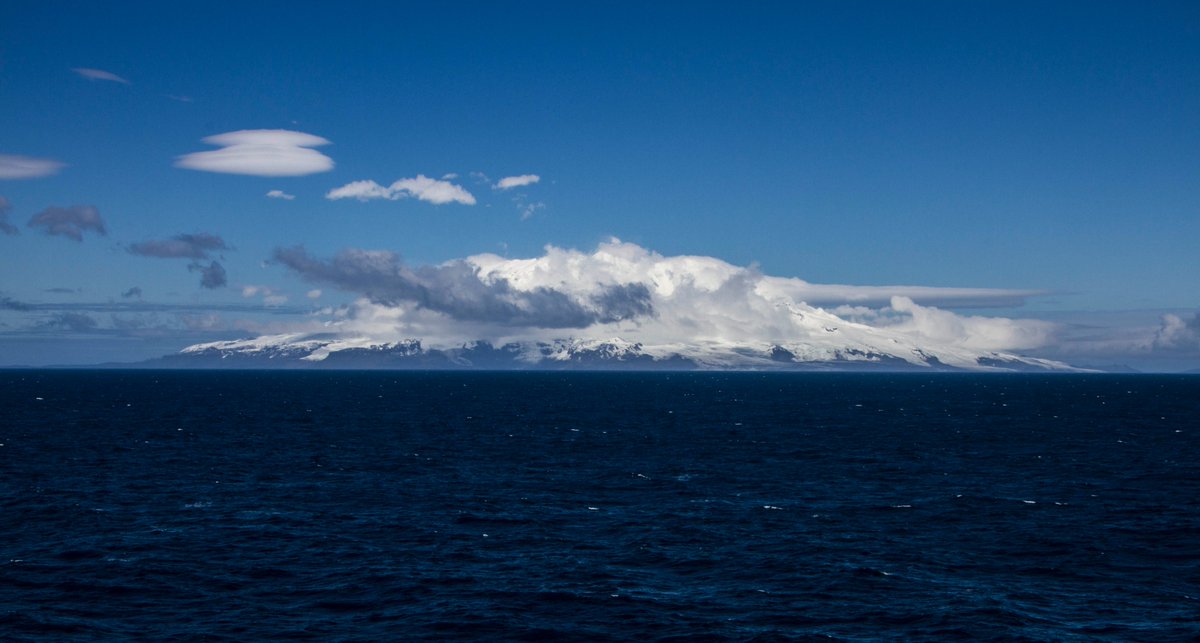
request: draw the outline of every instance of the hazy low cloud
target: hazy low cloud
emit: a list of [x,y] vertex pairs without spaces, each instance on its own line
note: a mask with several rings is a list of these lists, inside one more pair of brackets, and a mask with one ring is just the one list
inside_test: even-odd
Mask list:
[[27,311],[32,309],[30,305],[13,299],[7,296],[0,295],[0,310]]
[[154,240],[135,243],[128,246],[128,252],[135,255],[160,258],[179,258],[202,259],[208,258],[211,252],[230,249],[223,239],[216,235],[208,233],[195,233],[193,234],[181,234],[166,240]]
[[203,142],[222,147],[217,150],[191,153],[178,157],[175,165],[182,168],[210,172],[272,177],[301,176],[332,170],[335,164],[331,158],[311,148],[330,144],[329,140],[310,134],[286,130],[241,130],[207,137]]
[[88,314],[68,312],[54,315],[52,318],[39,324],[39,328],[68,330],[76,332],[80,332],[92,330],[97,328],[98,322]]
[[140,287],[134,286],[125,291],[121,293],[121,298],[136,298],[140,299],[144,293]]
[[376,199],[397,200],[411,197],[435,204],[444,204],[454,202],[466,205],[474,205],[476,201],[473,195],[463,188],[444,180],[435,179],[421,175],[417,177],[397,180],[388,186],[383,186],[371,180],[356,181],[329,191],[326,195],[327,200],[335,200],[351,198],[363,201]]
[[1151,343],[1152,347],[1160,350],[1190,352],[1200,352],[1200,311],[1188,319],[1174,314],[1163,315],[1161,327],[1156,331]]
[[203,288],[210,289],[214,289],[222,287],[227,284],[227,275],[225,270],[221,264],[216,261],[212,261],[206,266],[200,262],[189,264],[188,268],[189,272],[200,272],[201,276],[201,280],[200,284]]
[[289,194],[281,190],[275,189],[267,192],[265,196],[269,198],[286,200],[290,201],[295,199],[295,195]]
[[68,207],[50,207],[34,215],[27,225],[32,228],[41,228],[47,235],[67,237],[80,242],[84,231],[90,231],[103,236],[107,234],[107,230],[98,210],[94,206],[82,205],[76,205]]
[[348,249],[327,261],[314,258],[300,247],[275,250],[274,259],[312,282],[327,283],[348,291],[362,293],[381,305],[410,304],[446,315],[453,319],[512,326],[525,326],[539,328],[579,328],[649,315],[653,312],[648,291],[643,284],[609,284],[580,295],[572,295],[550,286],[517,289],[504,277],[484,277],[477,266],[462,260],[435,266],[424,266],[413,269],[404,265],[394,253]]
[[540,182],[540,176],[533,174],[505,177],[497,182],[494,187],[500,190],[504,190],[531,185]]
[[56,174],[66,165],[58,161],[17,155],[0,154],[0,180],[5,179],[11,180],[20,179],[39,178]]
[[73,68],[72,71],[82,77],[92,81],[106,81],[115,82],[128,85],[132,83],[129,81],[111,72],[103,70],[91,68]]
[[18,228],[7,221],[8,212],[11,210],[11,203],[4,197],[0,195],[0,232],[9,235],[15,235],[19,233]]

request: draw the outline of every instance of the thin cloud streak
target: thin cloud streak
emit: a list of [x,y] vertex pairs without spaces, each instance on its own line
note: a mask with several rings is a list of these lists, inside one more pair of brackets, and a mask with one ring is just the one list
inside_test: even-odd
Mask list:
[[52,160],[18,155],[0,154],[0,179],[7,180],[15,180],[48,177],[57,174],[66,164]]
[[132,83],[126,79],[111,72],[99,69],[91,68],[81,68],[71,69],[78,75],[91,81],[106,81],[129,85]]

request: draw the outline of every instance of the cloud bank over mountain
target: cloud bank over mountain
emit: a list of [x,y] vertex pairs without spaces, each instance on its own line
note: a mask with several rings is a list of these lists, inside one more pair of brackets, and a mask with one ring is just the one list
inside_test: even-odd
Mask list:
[[[435,346],[482,340],[498,342],[617,337],[650,345],[764,345],[802,342],[827,343],[835,336],[951,347],[968,351],[1035,350],[1051,341],[1055,325],[1043,321],[962,315],[919,303],[928,299],[943,303],[1018,300],[1036,292],[964,288],[870,287],[815,285],[799,279],[764,275],[758,270],[703,256],[664,256],[637,245],[613,239],[588,252],[547,246],[542,257],[510,259],[491,254],[480,254],[434,266],[408,267],[392,252],[349,249],[330,259],[316,258],[300,247],[277,249],[273,259],[306,280],[364,296],[323,328],[327,332],[385,342],[415,337]],[[805,293],[817,293],[828,309],[805,301]]]

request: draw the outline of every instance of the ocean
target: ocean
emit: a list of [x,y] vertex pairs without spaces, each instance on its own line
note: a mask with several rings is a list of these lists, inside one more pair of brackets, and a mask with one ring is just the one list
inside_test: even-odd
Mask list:
[[1200,376],[902,374],[54,371],[0,371],[0,641],[553,640],[873,641],[880,640],[1185,641],[1200,635]]

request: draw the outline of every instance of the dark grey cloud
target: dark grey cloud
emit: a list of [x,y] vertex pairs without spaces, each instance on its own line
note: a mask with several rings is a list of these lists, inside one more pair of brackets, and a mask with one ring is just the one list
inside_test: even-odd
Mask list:
[[142,297],[143,293],[142,288],[135,286],[121,293],[121,298],[131,298],[135,297],[139,299]]
[[59,294],[76,294],[82,292],[82,289],[74,288],[76,289],[61,287],[56,287],[54,288],[49,288],[44,290],[44,292]]
[[308,281],[330,284],[345,290],[362,293],[377,303],[391,305],[407,302],[463,320],[545,328],[582,328],[597,323],[613,322],[653,313],[649,291],[642,285],[612,286],[587,301],[580,301],[563,292],[545,287],[528,290],[517,290],[506,279],[482,280],[476,268],[465,261],[455,261],[440,265],[409,268],[393,253],[346,249],[329,261],[318,260],[299,247],[276,249],[272,257]]
[[98,323],[94,318],[89,315],[84,313],[64,312],[56,315],[49,320],[41,323],[39,326],[45,329],[61,329],[79,332],[97,329]]
[[209,258],[211,252],[231,249],[221,237],[213,234],[200,232],[192,234],[181,234],[166,240],[152,240],[132,244],[127,249],[129,253],[140,256],[160,258],[185,258],[197,260]]
[[9,235],[17,235],[19,231],[17,227],[8,222],[7,217],[8,213],[11,209],[11,204],[7,198],[0,196],[0,232]]
[[214,289],[222,287],[227,284],[227,277],[226,272],[222,265],[216,261],[213,261],[207,266],[199,262],[190,264],[188,267],[189,272],[201,272],[201,286],[208,289]]
[[83,232],[90,230],[100,235],[107,235],[107,230],[98,210],[94,206],[80,205],[65,207],[50,207],[35,215],[30,219],[28,226],[32,228],[42,228],[45,233],[50,235],[67,237],[81,242]]
[[6,310],[25,311],[32,310],[32,306],[23,302],[11,299],[10,297],[0,295],[0,310]]

